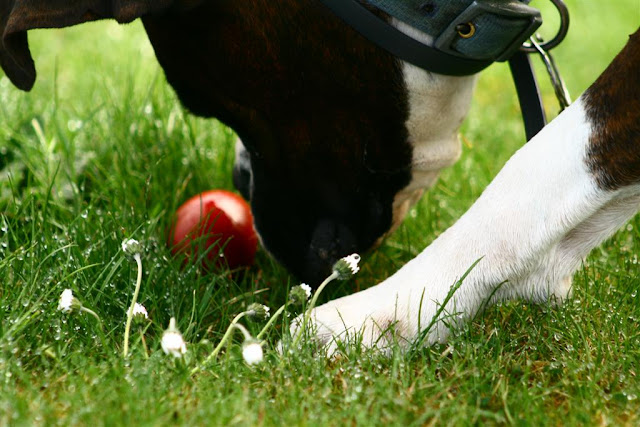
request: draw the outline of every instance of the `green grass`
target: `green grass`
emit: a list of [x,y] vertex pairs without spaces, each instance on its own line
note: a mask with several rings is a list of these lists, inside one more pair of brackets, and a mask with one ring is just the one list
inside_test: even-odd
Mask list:
[[[238,424],[243,425],[362,425],[477,424],[639,424],[640,394],[639,270],[640,221],[637,217],[590,256],[574,278],[574,298],[559,308],[513,302],[494,307],[454,334],[448,345],[428,348],[413,357],[397,352],[387,358],[354,350],[336,361],[314,357],[310,346],[281,358],[273,349],[281,324],[269,337],[265,363],[254,368],[243,364],[238,340],[207,370],[192,377],[187,368],[205,357],[222,335],[233,316],[253,301],[268,304],[274,310],[285,300],[288,287],[297,283],[262,251],[248,274],[208,273],[181,266],[164,245],[172,213],[189,196],[210,188],[229,188],[234,134],[216,121],[195,118],[185,112],[166,83],[139,23],[123,27],[110,23],[95,23],[64,30],[35,31],[29,38],[39,74],[35,89],[27,95],[13,88],[5,77],[0,78],[0,425]],[[329,286],[323,300],[373,285],[395,271],[456,220],[469,207],[524,139],[514,90],[505,64],[496,64],[481,76],[470,116],[463,126],[464,156],[416,206],[400,229],[381,248],[365,257],[361,272],[350,282]],[[624,0],[609,2],[569,0],[573,21],[568,40],[554,53],[574,98],[590,84],[623,45],[640,20],[640,1]],[[144,273],[140,299],[153,319],[145,335],[151,354],[146,360],[138,331],[133,335],[131,359],[124,361],[121,356],[126,310],[132,294],[137,269],[120,251],[121,240],[131,237],[142,241]],[[176,363],[161,352],[158,339],[173,315],[190,345],[186,364]],[[56,310],[59,294],[69,287],[82,302],[99,313],[104,325],[104,344],[95,318],[81,314],[65,315]],[[539,66],[547,107],[554,116],[557,104]],[[532,5],[546,8],[546,2],[535,0]],[[247,323],[255,334],[261,325]]]

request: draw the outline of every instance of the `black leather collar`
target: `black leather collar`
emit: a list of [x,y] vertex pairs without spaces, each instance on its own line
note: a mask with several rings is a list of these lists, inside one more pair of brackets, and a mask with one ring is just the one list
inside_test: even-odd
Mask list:
[[422,43],[406,35],[384,20],[378,17],[367,9],[356,0],[320,0],[338,16],[368,39],[397,57],[418,67],[435,73],[456,76],[462,76],[475,74],[492,64],[492,60],[476,60],[452,55]]
[[[516,87],[524,121],[527,141],[534,136],[547,124],[544,109],[535,75],[527,53],[517,51],[520,46],[542,23],[540,16],[533,15],[531,23],[526,30],[517,39],[512,42],[508,52],[504,52],[499,58],[489,59],[474,59],[451,53],[422,43],[408,36],[386,21],[377,16],[356,0],[319,0],[347,23],[371,41],[400,59],[431,72],[454,76],[472,75],[484,69],[497,60],[508,60]],[[500,2],[477,0],[472,2],[470,8],[477,7],[483,3],[488,4],[490,8],[500,8]]]

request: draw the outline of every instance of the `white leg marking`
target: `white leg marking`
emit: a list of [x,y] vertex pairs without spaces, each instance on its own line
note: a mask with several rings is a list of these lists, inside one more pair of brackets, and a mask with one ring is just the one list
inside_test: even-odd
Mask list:
[[[616,230],[637,211],[640,198],[640,189],[636,186],[613,192],[600,190],[586,167],[585,157],[591,126],[587,123],[580,98],[512,157],[472,207],[453,225],[419,255],[381,284],[358,293],[335,300],[317,308],[313,314],[319,338],[328,343],[332,338],[345,339],[345,334],[362,333],[362,345],[384,347],[387,339],[380,339],[386,327],[396,324],[396,333],[410,342],[433,319],[452,286],[476,260],[481,259],[446,306],[445,313],[456,314],[455,321],[462,321],[472,316],[495,293],[497,285],[504,284],[494,295],[495,299],[518,297],[545,300],[551,295],[563,297],[567,294],[571,276],[583,257],[594,247]],[[438,322],[427,336],[427,344],[446,339],[448,332],[445,322]]]

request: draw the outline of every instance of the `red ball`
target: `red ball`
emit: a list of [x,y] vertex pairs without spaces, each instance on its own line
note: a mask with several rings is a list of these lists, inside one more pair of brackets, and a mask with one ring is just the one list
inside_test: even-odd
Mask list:
[[203,259],[204,268],[227,266],[232,269],[252,265],[257,249],[258,239],[253,226],[253,218],[248,203],[238,195],[224,190],[210,190],[192,197],[179,207],[176,214],[176,219],[171,231],[168,242],[173,254],[184,253],[190,261],[196,261],[199,251],[207,251],[207,255]]

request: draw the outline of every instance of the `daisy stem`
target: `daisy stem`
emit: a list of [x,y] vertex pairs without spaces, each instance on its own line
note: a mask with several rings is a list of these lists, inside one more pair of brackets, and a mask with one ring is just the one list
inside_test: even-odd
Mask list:
[[330,275],[323,281],[315,292],[307,309],[304,314],[303,319],[302,325],[294,339],[293,344],[294,348],[296,347],[305,331],[313,310],[317,302],[319,295],[328,284],[339,276],[338,272],[334,270],[331,275]]
[[92,310],[86,307],[82,306],[81,308],[80,306],[80,311],[83,311],[91,315],[96,318],[101,329],[102,327],[102,323],[100,318],[95,311]]
[[128,356],[129,338],[131,326],[133,315],[134,307],[137,301],[142,279],[142,266],[141,257],[139,253],[134,254],[134,259],[136,262],[138,271],[137,272],[137,277],[135,289],[132,301],[127,314],[127,318],[125,330],[123,355],[125,358]]
[[256,337],[259,341],[262,337],[268,330],[275,321],[282,313],[285,309],[286,308],[286,304],[284,304],[273,314],[267,323],[263,328],[258,334]]
[[87,313],[93,316],[98,321],[100,338],[103,347],[106,348],[106,341],[105,337],[102,323],[101,319],[98,314],[94,311],[80,304],[79,310]]
[[149,357],[149,353],[148,349],[144,335],[144,331],[142,330],[139,331],[141,340],[143,346],[145,359],[148,359]]
[[237,329],[243,334],[245,341],[251,340],[252,338],[251,334],[249,332],[242,324],[238,323],[237,323],[232,326]]
[[234,317],[221,340],[212,352],[203,362],[200,366],[196,366],[191,370],[191,374],[194,374],[204,366],[206,366],[220,351],[232,333],[235,328],[236,323],[243,317],[249,313],[247,311],[243,311]]

